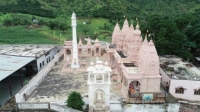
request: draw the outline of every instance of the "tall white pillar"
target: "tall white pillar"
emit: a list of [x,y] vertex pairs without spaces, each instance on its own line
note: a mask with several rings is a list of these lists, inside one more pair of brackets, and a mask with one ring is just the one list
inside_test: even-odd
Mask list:
[[74,12],[73,13],[71,18],[72,22],[71,24],[72,28],[73,32],[72,33],[73,39],[73,43],[72,47],[73,45],[73,50],[72,57],[73,57],[72,61],[71,68],[79,68],[80,67],[78,59],[78,52],[77,43],[77,39],[76,26],[77,26],[76,21],[76,16]]

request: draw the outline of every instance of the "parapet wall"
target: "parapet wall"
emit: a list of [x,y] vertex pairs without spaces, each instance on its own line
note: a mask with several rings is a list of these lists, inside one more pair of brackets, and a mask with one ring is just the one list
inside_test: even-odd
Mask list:
[[59,105],[57,104],[45,102],[39,102],[35,103],[37,102],[32,103],[28,102],[24,103],[24,102],[22,103],[18,103],[17,105],[19,110],[26,110],[31,111],[35,110],[33,111],[39,110],[43,110],[42,112],[46,110],[53,110],[59,112],[82,112],[78,110],[77,110],[64,106]]

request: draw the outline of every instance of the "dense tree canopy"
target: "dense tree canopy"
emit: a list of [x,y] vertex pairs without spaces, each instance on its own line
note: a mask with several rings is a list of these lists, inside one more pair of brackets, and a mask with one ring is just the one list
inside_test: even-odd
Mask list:
[[[76,12],[77,16],[90,17],[100,17],[109,19],[109,22],[115,25],[117,21],[122,26],[124,19],[127,18],[130,23],[136,24],[135,18],[138,18],[141,28],[143,35],[148,29],[151,36],[149,37],[153,38],[159,55],[163,55],[167,54],[176,55],[186,59],[191,57],[197,55],[196,51],[200,50],[199,38],[200,34],[200,22],[199,18],[200,14],[200,0],[0,0],[0,11],[4,13],[9,12],[16,13],[14,12],[27,13],[29,14],[52,18],[63,16],[67,17],[71,15],[72,11]],[[40,21],[39,24],[47,24],[49,28],[53,30],[58,29],[63,32],[69,28],[65,23],[61,23],[54,21],[50,21],[46,23],[44,21]],[[22,23],[27,23],[27,20],[21,21],[18,19],[7,19],[2,23],[6,26],[22,24]],[[111,27],[105,23],[102,29],[106,30],[110,30]],[[83,32],[88,33],[89,31],[88,29],[84,29]],[[93,38],[94,37],[99,34],[94,34]]]

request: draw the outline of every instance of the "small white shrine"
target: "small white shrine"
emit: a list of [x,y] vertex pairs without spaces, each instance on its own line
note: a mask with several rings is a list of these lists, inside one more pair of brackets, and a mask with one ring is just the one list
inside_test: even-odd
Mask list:
[[88,74],[88,81],[87,83],[89,87],[89,91],[88,95],[89,99],[89,112],[99,111],[104,112],[109,112],[110,110],[110,87],[111,83],[110,78],[111,69],[108,65],[108,62],[104,62],[100,60],[97,58],[95,63],[93,62],[91,62],[89,67],[87,68]]

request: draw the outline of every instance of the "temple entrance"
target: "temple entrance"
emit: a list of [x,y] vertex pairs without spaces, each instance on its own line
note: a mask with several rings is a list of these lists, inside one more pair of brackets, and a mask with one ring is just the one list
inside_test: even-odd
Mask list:
[[100,106],[104,105],[105,99],[104,95],[105,97],[104,93],[105,94],[103,90],[99,89],[95,91],[94,94],[94,103],[96,107],[100,107]]
[[67,51],[67,55],[71,55],[71,52],[68,48]]
[[140,82],[138,81],[132,81],[129,85],[129,92],[132,93],[136,93],[140,92]]

